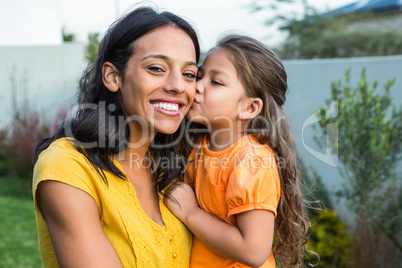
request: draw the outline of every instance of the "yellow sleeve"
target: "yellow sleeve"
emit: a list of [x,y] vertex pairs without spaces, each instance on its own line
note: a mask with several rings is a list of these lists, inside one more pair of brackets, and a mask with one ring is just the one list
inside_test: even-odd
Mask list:
[[75,147],[65,138],[54,141],[45,151],[43,151],[40,155],[34,167],[33,180],[33,194],[36,210],[41,215],[36,203],[36,190],[40,182],[50,180],[62,182],[82,190],[92,196],[99,206],[99,201],[95,193],[95,186],[96,180],[103,181],[98,176],[92,165],[89,162],[84,155],[77,151]]
[[280,182],[277,169],[276,164],[271,162],[274,158],[268,158],[268,162],[264,157],[253,155],[247,155],[238,163],[234,167],[229,177],[227,186],[226,197],[226,201],[228,205],[228,213],[227,217],[231,220],[234,215],[243,212],[255,209],[263,209],[272,211],[276,217],[280,193]]

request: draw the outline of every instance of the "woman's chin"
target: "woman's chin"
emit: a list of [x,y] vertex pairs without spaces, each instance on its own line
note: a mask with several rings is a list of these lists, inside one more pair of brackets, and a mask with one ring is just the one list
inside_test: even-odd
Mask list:
[[202,124],[207,126],[210,125],[208,118],[204,117],[205,116],[198,115],[194,113],[190,114],[189,112],[186,116],[187,119],[192,122]]
[[180,123],[176,123],[168,122],[164,123],[158,124],[157,128],[155,125],[155,128],[156,132],[164,134],[172,134],[176,132],[180,126]]
[[189,109],[191,110],[187,113],[186,118],[190,121],[197,123],[200,123],[196,121],[201,121],[199,120],[200,118],[200,117],[193,109]]

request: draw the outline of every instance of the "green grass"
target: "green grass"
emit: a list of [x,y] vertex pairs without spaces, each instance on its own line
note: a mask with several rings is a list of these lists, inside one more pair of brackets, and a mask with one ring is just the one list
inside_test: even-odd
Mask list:
[[30,268],[43,267],[38,248],[38,242],[33,201],[28,194],[30,190],[26,188],[30,184],[19,179],[0,178],[0,268],[12,267],[13,268]]
[[32,184],[31,179],[25,179],[8,175],[9,176],[4,176],[0,177],[0,196],[7,196],[20,198],[24,199],[28,199],[32,200]]

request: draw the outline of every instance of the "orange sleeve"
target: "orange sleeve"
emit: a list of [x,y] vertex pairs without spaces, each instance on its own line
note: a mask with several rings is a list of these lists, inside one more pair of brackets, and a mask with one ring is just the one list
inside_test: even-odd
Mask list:
[[249,155],[242,159],[233,169],[228,179],[226,195],[226,201],[228,205],[228,213],[227,217],[232,221],[235,214],[255,209],[263,209],[271,211],[276,216],[276,210],[280,195],[280,183],[276,165],[265,161],[261,156]]

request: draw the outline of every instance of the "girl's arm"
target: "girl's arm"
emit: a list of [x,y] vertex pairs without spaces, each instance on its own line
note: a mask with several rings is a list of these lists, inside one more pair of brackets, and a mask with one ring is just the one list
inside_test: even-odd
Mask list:
[[99,217],[98,207],[94,199],[87,193],[79,189],[61,182],[53,181],[44,181],[39,184],[37,190],[37,204],[47,224],[51,239],[60,267],[122,267],[119,259],[113,247],[106,236],[102,228]]
[[220,255],[248,266],[255,267],[261,266],[268,258],[270,254],[272,246],[274,225],[274,214],[267,210],[261,210],[257,209],[237,214],[237,226],[233,226],[214,217],[199,207],[192,189],[190,186],[184,183],[180,183],[169,193],[179,204],[168,199],[164,199],[166,204],[175,216],[181,220],[192,232],[196,236],[206,245]]

